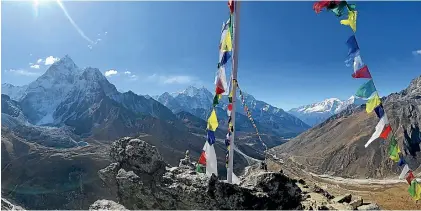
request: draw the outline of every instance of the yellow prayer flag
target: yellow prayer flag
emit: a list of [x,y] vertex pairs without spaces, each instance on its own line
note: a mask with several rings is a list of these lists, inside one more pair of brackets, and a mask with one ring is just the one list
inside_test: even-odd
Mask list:
[[399,154],[401,152],[399,147],[398,145],[394,146],[396,147],[396,152],[392,153],[392,155],[390,155],[390,159],[391,159],[395,162],[399,162],[400,159]]
[[357,15],[357,11],[348,11],[348,19],[344,20],[342,20],[339,22],[343,25],[349,25],[354,32],[356,32],[356,25]]
[[228,30],[224,39],[222,43],[222,49],[221,49],[223,52],[228,51],[232,51],[232,43],[231,34],[229,30]]
[[219,124],[218,125],[218,120],[216,114],[215,109],[213,109],[210,116],[209,116],[207,124],[207,129],[212,130],[210,131],[215,131],[217,128]]
[[366,109],[367,113],[371,113],[377,106],[381,104],[381,101],[379,96],[377,92],[376,92],[373,97],[368,100],[366,104]]
[[415,200],[420,200],[421,198],[421,185],[418,183],[417,182],[416,189],[416,193],[414,199]]

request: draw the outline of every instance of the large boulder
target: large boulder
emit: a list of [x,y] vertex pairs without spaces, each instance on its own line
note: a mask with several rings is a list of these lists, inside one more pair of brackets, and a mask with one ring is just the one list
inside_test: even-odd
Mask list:
[[186,165],[185,160],[180,167],[169,167],[163,161],[162,157],[156,149],[144,141],[138,139],[122,138],[112,144],[110,155],[114,163],[99,171],[100,178],[111,189],[115,188],[118,202],[128,209],[234,209],[301,209],[301,192],[293,180],[279,173],[263,172],[259,171],[251,173],[246,177],[242,179],[241,185],[229,184],[219,180],[215,175],[209,176],[195,171],[192,165]]

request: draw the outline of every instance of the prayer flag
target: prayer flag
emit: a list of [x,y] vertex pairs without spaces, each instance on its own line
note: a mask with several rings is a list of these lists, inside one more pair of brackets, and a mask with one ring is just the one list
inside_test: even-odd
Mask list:
[[418,183],[416,179],[415,179],[411,181],[411,184],[408,190],[408,191],[413,199],[416,200],[420,200],[421,198],[421,187]]
[[381,104],[381,102],[380,98],[376,92],[373,97],[369,99],[366,103],[366,111],[367,113],[371,113],[375,108]]
[[332,9],[331,11],[338,17],[341,17],[343,13],[344,8],[347,7],[348,11],[355,11],[356,5],[354,4],[347,4],[347,2],[345,1],[341,1],[337,6],[337,7]]
[[217,95],[218,95],[222,94],[227,93],[228,89],[228,85],[227,84],[225,70],[224,66],[222,66],[218,69],[217,74],[215,80],[216,89],[215,91]]
[[220,46],[220,52],[231,51],[232,51],[232,39],[230,29],[231,20],[230,18],[227,22],[223,23],[222,28]]
[[232,51],[232,43],[231,32],[229,31],[227,31],[225,37],[222,42],[221,49],[221,51]]
[[207,129],[213,131],[215,131],[217,128],[219,124],[218,125],[218,120],[216,114],[215,109],[213,109],[210,116],[209,116],[207,124]]
[[399,166],[404,166],[402,165],[406,164],[404,159],[402,158],[404,157],[400,157],[400,159],[398,163]]
[[387,139],[387,138],[389,134],[392,129],[390,125],[387,125],[382,132],[379,137],[383,139]]
[[[371,79],[372,78],[368,68],[366,64],[365,66],[364,66],[360,69],[359,69],[355,72],[352,74],[353,79],[354,78],[367,78]],[[354,59],[354,63],[355,65],[355,61]]]
[[369,98],[376,90],[375,86],[372,80],[367,81],[367,82],[360,86],[355,95],[355,96],[363,98]]
[[390,156],[390,159],[396,162],[399,162],[399,153],[401,152],[398,145],[394,145],[396,146],[391,147],[391,151],[389,152]]
[[359,55],[359,47],[355,37],[355,35],[353,35],[349,37],[347,41],[347,45],[349,50],[348,51],[348,55],[349,57],[353,57],[353,58]]
[[388,115],[384,115],[380,120],[376,126],[375,129],[375,131],[365,145],[365,147],[366,149],[368,145],[378,138],[379,138],[384,128],[387,124],[389,124],[387,116]]
[[205,145],[206,163],[206,173],[209,177],[210,176],[213,174],[218,175],[217,168],[217,161],[214,145],[209,145],[209,144],[206,140]]
[[399,177],[399,179],[403,179],[410,170],[408,165],[406,163]]
[[354,73],[355,73],[364,66],[365,66],[364,63],[363,63],[361,58],[360,55],[356,55],[358,56],[355,56],[353,61],[354,63],[353,62]]
[[409,185],[410,183],[411,185],[412,180],[416,178],[414,176],[412,170],[410,170],[406,177],[407,178],[405,178]]
[[320,13],[324,8],[331,9],[335,8],[340,2],[339,0],[329,1],[323,0],[325,1],[319,1],[314,3],[313,5],[313,9],[316,13]]
[[223,66],[228,62],[231,57],[231,56],[230,52],[220,52],[220,56],[218,66],[219,69],[222,65]]
[[215,131],[207,130],[207,140],[210,145],[213,145],[214,144],[216,140],[214,132]]
[[375,108],[374,110],[376,114],[378,117],[378,118],[382,118],[382,117],[384,114],[385,113],[383,107],[381,103],[380,105]]
[[357,11],[348,11],[348,19],[345,20],[341,20],[340,22],[342,25],[346,25],[350,26],[353,31],[356,32],[356,27],[357,15]]
[[234,11],[234,0],[228,0],[228,6],[230,10],[231,15]]
[[202,151],[202,152],[199,159],[198,163],[204,165],[206,165],[206,156],[205,151]]

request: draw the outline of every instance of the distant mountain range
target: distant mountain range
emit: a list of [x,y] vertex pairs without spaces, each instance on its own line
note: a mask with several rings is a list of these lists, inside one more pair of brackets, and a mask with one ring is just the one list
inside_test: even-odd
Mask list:
[[[11,196],[27,208],[38,209],[54,208],[83,209],[82,205],[76,202],[79,196],[91,195],[79,201],[92,204],[92,199],[97,199],[91,192],[93,184],[84,185],[84,181],[90,182],[93,178],[97,178],[97,171],[107,165],[108,160],[102,160],[110,143],[118,138],[127,136],[138,137],[157,147],[166,162],[175,166],[188,149],[193,160],[198,158],[203,148],[206,123],[202,119],[196,118],[191,114],[177,115],[165,106],[152,98],[138,95],[130,91],[123,93],[119,92],[97,68],[79,68],[68,55],[50,66],[44,74],[26,86],[15,86],[8,84],[2,84],[2,182],[2,193]],[[215,148],[218,160],[218,165],[221,176],[226,175],[225,160],[225,148],[223,140],[217,142]],[[238,173],[249,163],[241,154],[235,152],[234,171]],[[59,190],[60,194],[47,192],[33,196],[30,188],[38,190]],[[69,184],[63,181],[69,179],[70,175],[75,175],[77,184]],[[238,142],[237,147],[241,147],[242,143],[251,140],[256,143],[254,136]],[[47,176],[43,173],[51,170],[56,170]],[[184,124],[187,118],[192,124]],[[278,145],[283,140],[278,137]],[[221,132],[219,137],[223,137],[225,133]],[[84,155],[78,156],[82,150]]]
[[303,106],[289,110],[288,112],[299,118],[307,124],[313,126],[319,124],[323,122],[330,117],[335,114],[337,114],[344,110],[350,106],[359,106],[365,104],[366,100],[352,96],[347,100],[343,101],[336,98],[330,98],[323,101]]
[[[396,178],[402,169],[389,158],[388,150],[390,141],[380,139],[376,140],[365,149],[365,145],[372,135],[379,120],[374,111],[368,115],[364,105],[356,107],[349,107],[327,119],[326,121],[312,128],[287,142],[287,143],[271,149],[271,152],[284,159],[286,165],[294,165],[299,168],[308,170],[318,174],[326,174],[344,177],[359,178],[388,178],[392,177]],[[400,148],[402,152],[402,156],[413,171],[418,172],[421,165],[421,151],[420,147],[421,141],[421,75],[411,81],[407,88],[398,93],[393,93],[386,97],[382,97],[382,103]]]
[[[280,108],[275,107],[265,102],[256,99],[250,94],[243,92],[245,102],[249,109],[260,131],[270,135],[277,135],[286,138],[293,137],[310,128],[311,127],[296,117],[286,112]],[[199,88],[190,86],[183,91],[176,93],[170,93],[166,92],[159,96],[154,96],[152,97],[176,113],[183,111],[188,112],[204,120],[206,120],[212,107],[213,95],[210,91],[203,87]],[[237,94],[236,109],[237,107],[236,126],[236,131],[254,132],[254,129],[248,119],[241,103],[240,97]],[[221,126],[225,128],[228,118],[226,114],[226,109],[228,102],[228,98],[223,96],[216,110]]]

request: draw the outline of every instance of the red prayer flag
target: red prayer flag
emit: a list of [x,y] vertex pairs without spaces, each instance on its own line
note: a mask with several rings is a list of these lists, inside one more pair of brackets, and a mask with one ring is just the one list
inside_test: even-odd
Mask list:
[[[216,95],[222,94],[226,91],[221,87],[223,87],[221,82],[220,81],[220,80],[217,81],[219,82],[217,86],[216,85],[215,93],[216,91]],[[220,87],[219,85],[220,83]]]
[[384,139],[388,139],[387,138],[389,134],[392,129],[390,125],[387,125],[382,132],[379,137]]
[[360,69],[358,70],[354,73],[352,75],[353,78],[370,78],[368,79],[372,78],[368,68],[367,65],[365,65]]
[[412,180],[415,179],[415,178],[411,170],[410,170],[408,174],[407,175],[406,179],[409,185],[410,183],[411,185]]
[[319,1],[314,3],[313,5],[313,9],[316,13],[320,13],[323,9],[324,8],[333,8],[340,3],[340,0],[335,0],[331,1],[323,0],[324,1]]
[[234,0],[229,0],[228,2],[228,6],[230,10],[231,15],[234,11]]
[[232,111],[232,104],[231,103],[227,105],[229,106],[227,107],[229,111]]
[[204,165],[206,165],[206,155],[204,151],[202,151],[202,152],[199,159],[198,163]]

